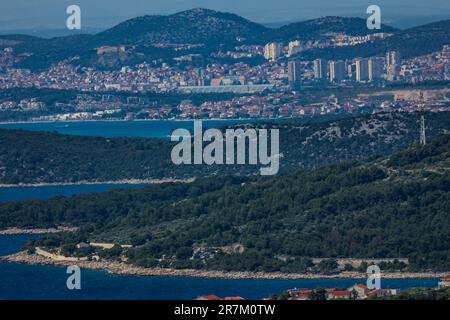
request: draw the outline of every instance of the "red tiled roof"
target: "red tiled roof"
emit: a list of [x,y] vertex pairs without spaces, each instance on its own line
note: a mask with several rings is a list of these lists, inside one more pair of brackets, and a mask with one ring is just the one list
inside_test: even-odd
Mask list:
[[311,294],[315,291],[314,290],[308,289],[298,289],[294,290],[289,290],[288,292],[291,294]]
[[220,298],[218,296],[214,295],[207,295],[199,297],[199,299],[210,300],[220,300]]
[[245,300],[244,298],[237,296],[235,297],[226,297],[222,300]]
[[367,295],[369,296],[375,294],[379,292],[383,292],[388,293],[390,292],[390,289],[375,289],[373,290],[368,292]]
[[357,284],[355,285],[357,286],[365,289],[369,289],[368,288],[366,285],[359,283]]
[[315,290],[305,289],[303,290],[299,290],[299,293],[306,294],[314,293],[312,292]]

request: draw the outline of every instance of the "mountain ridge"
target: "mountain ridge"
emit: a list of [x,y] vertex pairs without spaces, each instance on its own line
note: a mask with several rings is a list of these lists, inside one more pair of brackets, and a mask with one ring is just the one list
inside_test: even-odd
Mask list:
[[[303,39],[312,39],[332,30],[333,23],[337,23],[341,31],[347,30],[351,34],[370,33],[374,32],[366,29],[364,19],[354,18],[323,17],[293,24],[281,28],[271,29],[234,14],[221,12],[205,9],[193,9],[166,16],[161,15],[145,16],[138,17],[127,20],[109,29],[96,34],[83,34],[45,39],[37,37],[17,35],[0,36],[0,48],[12,45],[18,54],[30,52],[34,54],[20,62],[17,67],[35,69],[43,69],[60,60],[74,56],[80,56],[86,65],[96,65],[98,59],[95,49],[101,46],[113,45],[112,46],[122,45],[139,46],[141,51],[127,56],[124,63],[135,61],[140,61],[146,57],[170,56],[172,53],[168,50],[162,50],[150,46],[157,43],[184,43],[202,44],[207,47],[205,52],[217,50],[219,44],[228,47],[242,43],[249,43],[264,44],[273,40],[281,40],[285,41],[294,40],[298,36]],[[9,40],[2,46],[2,39]],[[324,29],[314,27],[316,23]],[[308,35],[312,29],[315,34]],[[306,27],[305,31],[299,30]],[[13,41],[18,41],[14,45]]]
[[402,58],[410,58],[427,54],[441,50],[443,45],[450,44],[450,19],[447,19],[399,31],[393,34],[392,36],[385,39],[376,40],[370,43],[365,43],[354,46],[326,49],[313,49],[296,56],[301,59],[311,59],[320,58],[337,60],[356,56],[363,57],[377,56],[384,55],[389,50],[399,50],[402,54]]
[[404,30],[400,30],[384,25],[381,30],[367,30],[366,20],[361,18],[329,16],[297,22],[277,28],[269,28],[234,14],[198,8],[169,15],[150,15],[129,19],[109,29],[96,34],[83,34],[45,39],[31,36],[17,35],[0,36],[0,47],[13,46],[18,54],[32,52],[32,56],[26,58],[16,66],[34,70],[45,69],[55,62],[75,56],[81,56],[80,63],[89,66],[101,65],[95,49],[101,46],[127,45],[135,48],[115,62],[110,67],[125,65],[160,58],[170,58],[175,52],[171,49],[156,48],[152,45],[159,43],[186,44],[201,44],[204,48],[193,52],[207,55],[220,49],[232,48],[239,44],[258,44],[263,45],[271,41],[281,41],[285,43],[292,40],[316,40],[327,36],[326,34],[335,32],[358,36],[379,32],[387,32],[395,34],[385,39],[355,46],[307,50],[297,56],[309,60],[319,57],[330,59],[345,59],[364,56],[384,55],[387,50],[400,49],[405,52],[404,57],[410,57],[430,53],[444,44],[450,43],[450,19]]
[[[289,29],[307,27],[311,29],[318,26],[324,26],[328,29],[334,25],[340,28],[335,32],[349,32],[350,35],[358,35],[382,32],[398,31],[398,29],[388,26],[382,25],[387,30],[368,30],[366,27],[366,19],[355,17],[325,16],[317,18],[293,22],[277,28],[271,28],[247,19],[236,14],[201,8],[196,8],[169,15],[148,15],[140,16],[126,20],[108,29],[92,35],[86,33],[93,38],[97,37],[104,38],[111,37],[116,40],[116,36],[113,33],[117,31],[120,32],[124,29],[137,26],[145,30],[137,30],[138,35],[144,32],[153,31],[150,27],[154,27],[162,29],[167,25],[149,26],[141,25],[147,23],[153,24],[155,22],[168,24],[166,22],[176,23],[182,21],[184,22],[189,21],[195,23],[202,19],[208,19],[209,17],[220,18],[224,20],[232,21],[255,28],[255,32],[264,32],[265,36],[269,37],[276,38],[278,30],[285,35]],[[327,31],[320,28],[314,30],[314,34],[320,34]],[[288,36],[295,37],[295,33],[302,34],[302,31],[290,30],[293,34]],[[23,36],[21,35],[0,35],[0,39],[7,37]],[[34,36],[22,35],[26,37],[31,37],[35,39],[45,39]],[[283,41],[290,41],[284,37]],[[258,38],[255,34],[252,38]],[[120,44],[126,44],[125,40]],[[54,39],[64,37],[55,37]],[[269,39],[264,40],[269,42]],[[132,30],[125,30],[128,32]]]

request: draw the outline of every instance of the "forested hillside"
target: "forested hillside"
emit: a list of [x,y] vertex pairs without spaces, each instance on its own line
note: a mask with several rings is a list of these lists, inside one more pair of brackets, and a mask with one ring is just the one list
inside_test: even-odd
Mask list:
[[[53,235],[28,246],[38,245],[70,255],[82,255],[99,254],[106,259],[116,259],[125,254],[130,263],[148,267],[153,266],[202,269],[301,272],[314,270],[329,271],[336,268],[334,258],[409,258],[409,264],[399,264],[394,267],[405,270],[449,270],[450,260],[450,135],[443,135],[424,146],[416,146],[387,158],[381,158],[365,163],[349,162],[268,178],[239,178],[233,177],[200,179],[190,184],[170,184],[149,187],[139,190],[119,190],[98,194],[54,198],[47,201],[30,201],[0,204],[0,227],[49,227],[61,224],[82,227],[76,234]],[[134,245],[131,249],[116,248],[109,250],[78,250],[75,244],[95,240]],[[330,258],[322,264],[311,266],[312,257]]]
[[[159,139],[85,137],[69,136],[52,133],[0,129],[0,183],[7,184],[53,182],[105,181],[133,179],[186,178],[227,174],[250,175],[259,173],[259,166],[189,165],[176,166],[172,163],[170,155],[174,143]],[[251,124],[257,128],[280,128],[281,173],[288,173],[299,169],[316,167],[332,163],[353,160],[363,160],[376,155],[387,155],[406,148],[419,139],[419,118],[418,114],[388,113],[321,122],[298,120],[284,122]],[[427,114],[427,135],[431,137],[447,132],[450,127],[450,113],[443,112],[438,114]]]

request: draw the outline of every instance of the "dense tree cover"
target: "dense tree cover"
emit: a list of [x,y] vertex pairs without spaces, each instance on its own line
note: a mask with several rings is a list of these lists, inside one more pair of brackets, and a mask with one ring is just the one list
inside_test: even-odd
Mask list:
[[95,42],[121,44],[154,43],[202,43],[200,44],[237,42],[236,37],[239,36],[246,38],[252,37],[269,29],[262,25],[252,22],[234,14],[218,12],[211,10],[198,8],[181,12],[167,16],[144,16],[131,19],[124,22],[112,28],[102,32],[94,36]]
[[[177,166],[172,163],[170,154],[175,143],[160,139],[128,138],[107,138],[68,136],[52,133],[0,129],[0,183],[16,184],[21,183],[97,181],[106,181],[128,179],[167,178],[185,178],[223,174],[258,174],[259,166],[242,165],[228,166],[185,165]],[[373,115],[360,117],[349,117],[332,121],[310,120],[296,120],[267,123],[256,123],[249,126],[257,128],[280,128],[280,151],[283,155],[280,171],[285,173],[302,168],[309,168],[336,162],[351,160],[362,160],[375,155],[387,155],[406,148],[419,138],[418,114],[394,114]],[[427,133],[430,138],[444,132],[450,125],[450,113],[427,114]]]
[[73,90],[64,90],[41,88],[22,88],[18,87],[16,88],[2,89],[0,92],[0,102],[7,101],[14,101],[18,103],[23,99],[37,98],[39,102],[43,102],[48,105],[52,105],[56,102],[66,103],[76,98],[77,91]]
[[[74,234],[54,235],[38,242],[51,248],[95,239],[120,243],[134,243],[134,248],[114,253],[127,255],[130,262],[140,266],[185,267],[227,270],[302,272],[306,271],[331,272],[336,268],[336,258],[389,258],[408,257],[408,266],[397,261],[382,264],[388,270],[448,270],[450,263],[450,175],[449,169],[450,135],[442,135],[422,149],[437,151],[422,152],[420,145],[402,153],[401,160],[408,164],[407,169],[394,162],[392,167],[383,157],[367,163],[348,162],[271,178],[218,178],[200,179],[191,184],[172,184],[148,187],[141,190],[121,190],[97,194],[54,198],[47,201],[12,202],[0,204],[0,227],[35,226],[43,227],[64,224],[80,226],[80,231]],[[311,266],[311,257],[328,257],[317,265]],[[238,244],[245,250],[233,251],[226,248]],[[427,155],[423,157],[416,157],[419,152]]]
[[433,144],[423,146],[422,148],[415,148],[411,150],[407,150],[403,152],[399,152],[392,155],[388,161],[388,165],[395,167],[402,167],[405,169],[415,168],[420,165],[424,163],[428,163],[432,164],[440,161],[444,161],[449,158],[449,155],[447,141],[444,139],[435,140]]
[[1,148],[0,161],[2,165],[1,174],[1,181],[8,183],[50,181],[59,182],[66,181],[99,180],[103,181],[112,180],[117,180],[135,177],[170,177],[171,170],[170,149],[171,145],[162,140],[133,139],[123,138],[110,139],[90,137],[84,138],[60,135],[56,133],[46,133],[30,132],[19,130],[0,130],[1,140],[4,144]]
[[[48,227],[62,224],[81,225],[90,233],[107,222],[114,224],[113,220],[123,217],[128,214],[136,215],[143,210],[158,207],[165,204],[171,204],[199,196],[205,193],[220,190],[229,185],[244,183],[250,178],[232,176],[221,178],[207,178],[191,183],[169,183],[158,185],[150,185],[142,189],[119,189],[104,193],[99,197],[95,194],[85,194],[68,197],[56,196],[47,201],[32,200],[21,202],[5,202],[0,205],[2,212],[0,219],[0,228],[11,226],[30,227],[34,226],[41,227]],[[140,234],[132,234],[134,240],[138,243]],[[10,214],[21,211],[18,215]]]
[[444,287],[440,288],[415,288],[411,289],[403,290],[397,295],[389,298],[389,299],[394,300],[450,300],[450,287]]

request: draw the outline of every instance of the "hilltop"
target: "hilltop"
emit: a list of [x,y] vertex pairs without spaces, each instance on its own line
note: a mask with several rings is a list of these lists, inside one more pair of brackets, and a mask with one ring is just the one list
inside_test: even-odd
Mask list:
[[[345,59],[349,58],[382,55],[388,50],[401,49],[404,58],[418,56],[440,50],[444,44],[450,43],[450,19],[404,30],[400,30],[383,24],[381,30],[368,30],[365,19],[359,18],[330,16],[293,23],[277,28],[269,28],[234,14],[198,8],[170,15],[148,15],[130,19],[102,32],[93,35],[83,34],[47,39],[29,36],[17,35],[0,36],[0,47],[14,46],[16,53],[32,53],[16,66],[34,69],[46,68],[53,63],[78,55],[81,65],[108,67],[115,67],[152,60],[156,58],[171,58],[177,53],[173,50],[153,47],[157,44],[165,43],[178,44],[191,44],[199,46],[182,53],[198,53],[207,56],[212,52],[242,44],[258,44],[263,45],[271,41],[316,40],[328,37],[332,33],[343,33],[348,35],[359,36],[381,32],[390,33],[394,36],[354,46],[306,50],[298,56],[304,59],[324,58],[329,59]],[[96,55],[96,48],[103,46],[119,46],[127,46],[132,49],[114,58],[112,62],[105,63]]]
[[327,17],[323,17],[289,24],[276,29],[272,29],[264,35],[265,41],[281,41],[286,42],[294,40],[316,40],[325,37],[331,33],[341,33],[353,36],[361,36],[373,33],[385,32],[390,33],[394,33],[398,31],[398,29],[385,25],[382,25],[380,30],[368,30],[366,19],[351,17],[325,16]]
[[224,13],[206,9],[199,8],[181,12],[167,16],[144,16],[128,20],[110,29],[100,33],[94,36],[94,42],[101,44],[130,44],[173,43],[184,43],[203,44],[235,42],[237,37],[250,38],[269,29],[259,24],[252,22],[237,15],[229,13]]
[[202,53],[206,55],[221,48],[225,49],[241,44],[265,44],[270,41],[315,40],[325,37],[330,33],[344,33],[350,35],[364,35],[376,32],[397,32],[394,28],[383,25],[381,30],[367,30],[365,19],[357,18],[335,17],[331,16],[294,23],[278,28],[268,28],[260,24],[252,22],[238,15],[199,8],[185,11],[167,16],[157,15],[150,15],[133,18],[105,31],[93,35],[83,34],[45,39],[36,37],[17,35],[0,36],[0,47],[13,46],[16,53],[33,53],[16,66],[34,69],[40,69],[45,68],[58,61],[76,56],[80,57],[80,63],[87,65],[102,66],[95,49],[102,46],[113,46],[122,45],[132,47],[131,51],[116,58],[122,61],[112,66],[136,63],[157,58],[171,58],[175,51],[153,47],[154,44],[166,43],[177,44],[197,44],[202,46],[184,53]]

